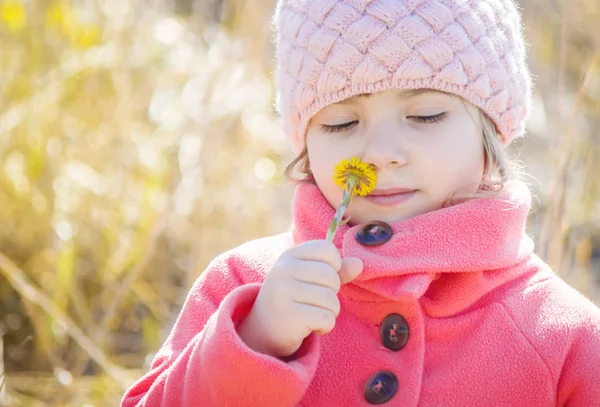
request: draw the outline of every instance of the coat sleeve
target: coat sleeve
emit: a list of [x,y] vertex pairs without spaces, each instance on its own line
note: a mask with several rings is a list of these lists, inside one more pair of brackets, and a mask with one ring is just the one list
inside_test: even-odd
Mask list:
[[594,307],[577,328],[575,332],[559,377],[557,393],[557,406],[570,407],[600,407],[600,309]]
[[236,328],[249,312],[260,289],[260,283],[244,283],[236,271],[236,260],[229,257],[218,257],[202,274],[190,291],[174,326],[167,339],[155,357],[148,372],[125,393],[121,403],[121,407],[162,406],[174,407],[185,406],[295,406],[302,398],[315,372],[319,356],[319,340],[314,334],[307,337],[298,351],[285,361],[255,352],[246,346],[237,333]]

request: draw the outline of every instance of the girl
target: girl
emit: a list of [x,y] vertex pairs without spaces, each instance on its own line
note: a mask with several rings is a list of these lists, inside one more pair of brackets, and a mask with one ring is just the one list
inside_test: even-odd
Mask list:
[[[522,134],[530,102],[531,85],[518,10],[509,0],[282,0],[276,10],[278,109],[298,157],[289,169],[299,166],[305,176],[294,194],[294,231],[244,244],[216,258],[196,282],[171,333],[146,374],[124,395],[122,406],[364,406],[378,404],[418,406],[600,406],[600,310],[561,280],[533,252],[533,241],[523,232],[531,197],[512,170],[503,146]],[[352,221],[339,229],[332,242],[323,240],[343,192],[332,180],[332,169],[339,160],[357,156],[377,171],[377,187],[370,196],[354,196],[347,213]]]

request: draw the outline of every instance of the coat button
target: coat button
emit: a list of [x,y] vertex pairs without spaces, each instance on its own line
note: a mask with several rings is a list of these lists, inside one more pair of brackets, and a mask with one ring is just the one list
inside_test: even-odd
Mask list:
[[390,400],[396,393],[398,389],[398,381],[396,377],[393,373],[386,371],[381,371],[370,377],[365,384],[364,389],[364,396],[367,402],[371,404],[382,404]]
[[392,236],[392,229],[390,225],[384,222],[380,221],[373,221],[369,223],[364,225],[357,230],[355,234],[355,239],[360,243],[366,246],[373,246],[380,245],[388,241]]
[[406,345],[409,337],[409,328],[407,320],[403,316],[396,314],[390,314],[382,322],[380,330],[382,343],[387,348],[394,351],[399,351]]

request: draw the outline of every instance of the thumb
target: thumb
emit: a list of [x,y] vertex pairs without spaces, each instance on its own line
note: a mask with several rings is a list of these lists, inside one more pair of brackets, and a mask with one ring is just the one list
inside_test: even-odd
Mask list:
[[345,284],[350,282],[360,275],[363,270],[363,264],[362,260],[356,257],[342,258],[342,265],[338,273],[340,278],[341,284]]

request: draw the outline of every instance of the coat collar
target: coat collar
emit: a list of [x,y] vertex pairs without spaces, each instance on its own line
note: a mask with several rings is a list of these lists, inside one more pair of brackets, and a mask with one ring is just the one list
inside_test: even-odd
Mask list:
[[[397,301],[408,296],[419,298],[428,313],[439,316],[459,312],[475,302],[494,288],[521,275],[531,267],[527,265],[533,251],[533,241],[525,235],[524,229],[531,202],[531,196],[525,184],[514,182],[498,197],[476,199],[391,224],[393,235],[389,241],[379,246],[365,247],[355,239],[355,234],[363,225],[342,225],[333,240],[343,257],[360,257],[364,264],[363,273],[355,280],[342,288],[341,294],[359,301]],[[294,219],[293,238],[295,244],[317,239],[323,239],[335,212],[315,184],[299,184],[296,189],[294,197]]]

